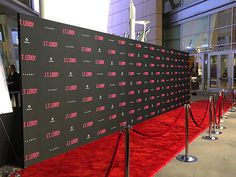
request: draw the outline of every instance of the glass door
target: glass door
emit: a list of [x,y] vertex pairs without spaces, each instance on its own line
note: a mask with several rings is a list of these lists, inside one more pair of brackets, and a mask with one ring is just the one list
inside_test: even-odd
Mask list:
[[193,64],[194,66],[197,70],[198,79],[199,83],[199,88],[200,90],[204,90],[204,54],[202,53],[197,53],[199,54],[195,54],[193,55],[194,59],[194,64]]
[[216,52],[218,53],[213,53],[209,54],[208,61],[208,88],[209,90],[216,89],[230,89],[232,85],[232,77],[230,77],[230,63],[229,56],[230,56],[228,52]]
[[236,52],[234,53],[233,54],[233,71],[232,74],[233,72],[232,82],[233,88],[235,88],[236,90]]
[[229,89],[231,84],[231,79],[229,69],[229,54],[220,54],[219,63],[219,69],[220,79],[219,77],[220,87],[222,89]]
[[219,86],[218,77],[219,79],[217,70],[218,69],[218,65],[219,61],[218,63],[219,58],[218,55],[209,55],[208,66],[208,88],[210,89],[214,88],[218,88]]

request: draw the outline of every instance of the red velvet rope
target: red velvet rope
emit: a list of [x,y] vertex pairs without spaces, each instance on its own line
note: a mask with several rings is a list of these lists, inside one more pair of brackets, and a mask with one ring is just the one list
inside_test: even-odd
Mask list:
[[199,124],[197,123],[195,118],[194,117],[190,106],[189,110],[190,116],[194,123],[198,128],[201,128],[201,126],[206,118],[207,113],[210,105],[210,101],[208,101],[207,108],[206,110],[203,118]]
[[134,129],[131,129],[133,132],[141,136],[149,138],[160,138],[158,137],[162,136],[170,131],[177,122],[179,119],[184,110],[183,108],[182,108],[179,114],[176,118],[174,122],[164,131],[158,134],[152,135],[148,135],[138,131],[133,128]]
[[109,166],[106,172],[105,177],[109,177],[110,175],[111,170],[115,160],[115,158],[117,154],[120,143],[120,140],[122,136],[122,135],[121,131],[118,136],[115,148],[113,153],[112,158],[110,162]]

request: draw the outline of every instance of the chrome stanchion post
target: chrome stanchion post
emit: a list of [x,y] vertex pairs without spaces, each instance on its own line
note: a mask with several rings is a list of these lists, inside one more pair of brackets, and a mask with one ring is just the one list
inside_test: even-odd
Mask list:
[[188,117],[189,111],[189,104],[185,105],[187,104],[184,105],[185,111],[185,155],[179,155],[175,158],[178,160],[182,162],[192,163],[197,161],[198,160],[197,157],[193,156],[189,154],[189,132],[188,119],[189,115]]
[[[216,129],[226,129],[226,127],[222,126],[218,125],[220,126],[216,126]],[[223,98],[223,93],[222,91],[219,93],[219,97],[218,100],[221,96]],[[220,120],[219,124],[222,122],[224,122],[221,118],[220,116]],[[221,105],[221,109],[222,111],[223,103],[222,105],[223,99],[222,102],[220,103]]]
[[224,104],[225,92],[223,88],[222,91],[222,117],[221,118],[225,120],[226,118],[227,120],[227,115],[224,114],[224,106],[225,102]]
[[209,114],[209,129],[208,134],[209,132],[208,136],[203,136],[202,138],[206,140],[216,140],[219,138],[212,136],[212,102],[213,98],[211,95],[209,101],[210,101]]
[[129,177],[130,161],[130,131],[131,127],[129,124],[125,129],[125,177]]
[[217,125],[216,120],[217,122],[216,117],[216,109],[215,104],[216,100],[215,102],[215,96],[216,96],[215,94],[212,98],[213,108],[213,116],[214,118],[213,129],[211,133],[217,135],[222,134],[222,132],[221,132],[216,129]]
[[233,95],[234,91],[232,87],[231,94],[232,94],[231,107],[229,111],[230,112],[235,112],[234,107],[234,93]]
[[[223,95],[223,91],[221,90],[219,94],[219,97],[223,97],[220,99],[222,99],[220,103],[220,108],[222,109],[218,111],[221,111],[223,115],[223,108],[222,110],[223,106],[223,98],[224,100]],[[222,119],[222,115],[220,115],[220,122],[222,123],[225,121]]]

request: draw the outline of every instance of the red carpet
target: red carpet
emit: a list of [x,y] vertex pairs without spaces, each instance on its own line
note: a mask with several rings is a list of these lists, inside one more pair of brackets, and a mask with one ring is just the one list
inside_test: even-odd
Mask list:
[[[71,151],[27,168],[24,171],[23,177],[80,177],[104,177],[114,150],[118,134],[116,133]],[[184,147],[184,139],[185,135],[184,122],[184,114],[183,112],[180,118],[169,132],[161,136],[158,136],[154,138],[149,138],[141,136],[131,131],[130,140],[130,149],[131,153],[130,166],[130,177],[151,177],[156,173],[181,151]],[[144,122],[135,126],[135,130],[147,135],[153,136],[157,135],[166,130],[172,125],[178,115],[184,108],[178,108],[178,109]],[[115,161],[111,172],[110,177],[124,177],[124,136],[122,136],[121,141]],[[191,108],[195,119],[199,123],[202,119],[207,105],[207,101],[199,101],[191,104]],[[208,121],[208,114],[207,117],[202,125],[202,128],[197,128],[190,119],[189,127],[190,131],[189,133],[190,141],[194,140],[198,135],[206,129]],[[229,108],[230,103],[225,103],[225,107]]]

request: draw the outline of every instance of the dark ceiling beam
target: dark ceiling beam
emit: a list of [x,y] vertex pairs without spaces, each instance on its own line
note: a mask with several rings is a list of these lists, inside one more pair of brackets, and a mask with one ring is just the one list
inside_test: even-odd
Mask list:
[[27,15],[35,16],[39,16],[40,15],[29,7],[19,1],[11,0],[1,0],[0,2],[0,6],[3,6],[12,10],[12,11],[16,11],[14,12],[19,13]]

